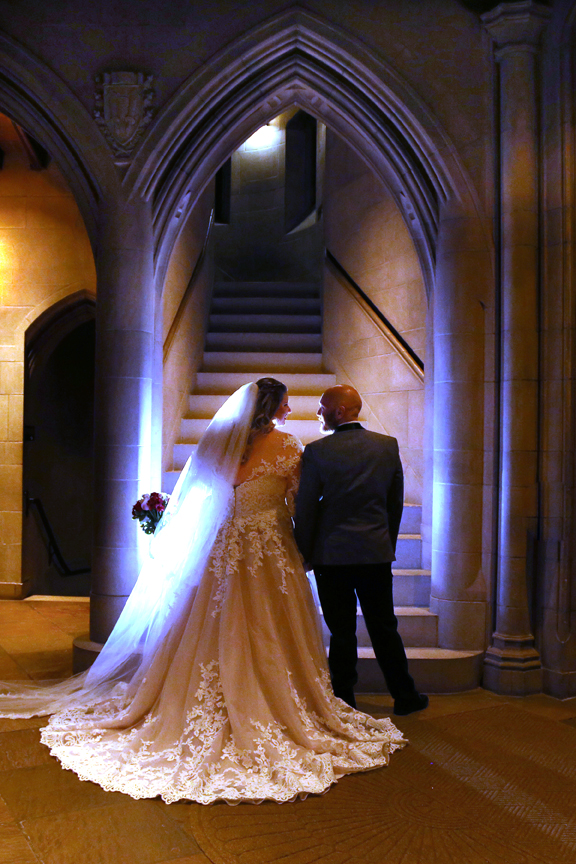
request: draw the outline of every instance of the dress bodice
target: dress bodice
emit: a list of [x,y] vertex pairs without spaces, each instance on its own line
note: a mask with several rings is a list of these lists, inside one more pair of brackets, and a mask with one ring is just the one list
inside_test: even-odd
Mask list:
[[298,439],[283,432],[279,449],[271,456],[258,462],[245,481],[235,487],[234,512],[234,519],[249,519],[265,513],[273,513],[278,518],[286,518],[293,513],[294,499],[298,484],[302,445]]
[[268,511],[275,511],[278,516],[289,515],[286,500],[287,487],[286,478],[277,474],[267,473],[244,482],[235,489],[234,518],[249,518]]

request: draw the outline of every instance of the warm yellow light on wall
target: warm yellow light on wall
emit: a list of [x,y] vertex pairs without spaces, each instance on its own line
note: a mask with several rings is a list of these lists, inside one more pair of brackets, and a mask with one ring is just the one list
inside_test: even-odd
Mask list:
[[0,290],[2,290],[13,269],[14,257],[14,250],[9,241],[0,236]]

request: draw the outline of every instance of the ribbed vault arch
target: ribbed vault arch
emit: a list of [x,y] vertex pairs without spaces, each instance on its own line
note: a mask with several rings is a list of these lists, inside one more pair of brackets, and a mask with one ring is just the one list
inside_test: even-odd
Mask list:
[[63,81],[43,63],[15,40],[0,32],[0,109],[24,128],[44,146],[55,160],[71,188],[84,220],[93,248],[96,247],[99,209],[105,199],[115,197],[120,190],[120,184],[110,151],[93,119]]
[[454,149],[431,113],[404,80],[389,66],[344,31],[298,8],[274,17],[228,46],[188,80],[155,122],[124,180],[132,192],[154,200],[157,274],[161,282],[171,250],[187,214],[217,169],[253,131],[292,104],[302,107],[341,135],[386,183],[403,214],[419,254],[428,292],[432,286],[439,215],[443,202],[467,194],[463,172],[455,160]]

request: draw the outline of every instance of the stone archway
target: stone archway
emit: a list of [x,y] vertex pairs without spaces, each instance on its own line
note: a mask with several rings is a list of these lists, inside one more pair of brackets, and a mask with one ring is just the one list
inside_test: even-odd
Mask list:
[[[26,49],[10,38],[0,33],[0,58],[4,72],[0,86],[0,109],[29,132],[51,153],[68,183],[79,206],[95,254],[98,276],[96,363],[98,386],[95,412],[96,496],[108,501],[108,509],[95,512],[93,568],[98,574],[91,603],[92,631],[95,639],[103,641],[110,631],[139,572],[139,541],[127,515],[141,482],[147,485],[151,470],[150,430],[152,423],[152,370],[154,305],[153,256],[150,204],[137,198],[128,203],[113,156],[96,123],[63,81]],[[7,584],[4,596],[21,596],[21,582]],[[20,472],[15,494],[21,509]]]
[[342,136],[389,187],[407,223],[419,254],[429,293],[434,280],[435,249],[441,209],[447,200],[459,200],[474,211],[464,170],[455,157],[453,146],[422,100],[396,72],[346,32],[303,10],[292,10],[276,16],[234,42],[190,78],[160,114],[126,176],[125,184],[138,194],[153,201],[157,270],[161,275],[183,220],[217,169],[250,133],[287,107],[296,103]]
[[[81,173],[81,150],[61,121],[67,107],[73,112],[76,100],[60,85],[61,102],[56,98],[44,105],[48,95],[44,90],[52,83],[49,71],[4,37],[0,41],[0,53],[6,71],[0,86],[0,104],[3,112],[0,118],[2,145],[5,153],[3,176],[7,181],[0,203],[4,217],[1,259],[2,299],[4,327],[2,357],[2,411],[4,418],[2,480],[13,492],[3,505],[3,519],[8,527],[3,535],[1,597],[19,597],[27,591],[22,582],[22,481],[23,405],[25,370],[25,331],[30,326],[35,328],[44,311],[76,291],[95,292],[95,282],[93,249],[96,242],[96,193],[101,194],[95,177],[86,165]],[[22,142],[30,133],[53,157],[33,172]],[[20,200],[28,216],[20,221],[9,218],[12,200]]]
[[84,107],[59,77],[54,72],[20,44],[4,33],[0,33],[0,60],[3,70],[0,86],[0,109],[17,122],[38,140],[54,158],[72,191],[84,220],[93,248],[97,247],[98,213],[102,201],[117,194],[119,181],[110,152],[97,126]]
[[404,217],[418,253],[430,300],[427,375],[428,430],[427,501],[423,530],[432,557],[433,603],[440,617],[440,646],[480,651],[486,647],[490,573],[483,552],[483,525],[491,525],[492,515],[479,468],[485,450],[493,450],[492,429],[484,423],[492,402],[487,373],[485,308],[493,309],[493,252],[472,183],[439,121],[399,75],[349,34],[300,9],[279,15],[234,42],[190,78],[160,115],[125,178],[133,193],[153,202],[156,282],[160,291],[171,251],[185,218],[214,173],[241,141],[287,106],[297,104],[337,132],[387,185]]

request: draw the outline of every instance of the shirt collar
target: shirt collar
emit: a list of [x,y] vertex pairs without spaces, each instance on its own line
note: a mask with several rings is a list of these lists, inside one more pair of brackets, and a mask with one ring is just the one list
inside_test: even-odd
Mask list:
[[363,429],[362,425],[358,422],[354,421],[351,421],[341,424],[335,428],[334,432],[347,431],[354,429]]

